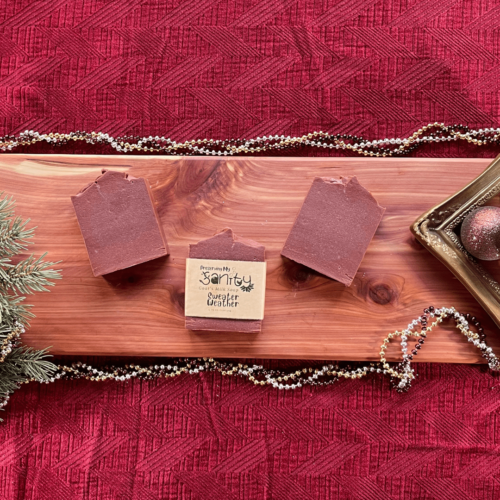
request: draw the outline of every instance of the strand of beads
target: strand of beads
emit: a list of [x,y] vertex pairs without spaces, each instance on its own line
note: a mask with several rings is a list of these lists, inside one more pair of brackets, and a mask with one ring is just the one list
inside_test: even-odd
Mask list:
[[[415,378],[414,371],[411,367],[411,363],[422,347],[429,333],[446,319],[451,318],[455,321],[457,329],[476,347],[480,350],[482,355],[486,360],[490,369],[494,371],[500,370],[500,362],[490,346],[486,345],[486,335],[479,321],[469,314],[461,314],[453,308],[446,308],[436,309],[432,306],[424,310],[424,314],[409,324],[406,330],[393,332],[385,338],[380,350],[380,362],[384,370],[391,378],[391,382],[398,391],[407,391],[411,385],[411,381]],[[389,366],[385,358],[385,352],[391,340],[398,335],[401,339],[402,362],[396,368]],[[408,354],[407,339],[412,336],[419,339],[410,354]],[[477,334],[469,328],[469,322],[477,328]],[[427,323],[435,318],[430,325]],[[419,327],[419,331],[414,329]]]
[[[211,358],[181,359],[166,365],[158,365],[143,367],[134,364],[121,367],[106,367],[98,369],[86,364],[76,363],[71,366],[59,366],[58,371],[51,380],[84,378],[93,381],[103,381],[107,380],[124,381],[134,378],[150,379],[175,377],[185,374],[196,374],[202,372],[218,372],[225,376],[237,376],[246,378],[257,385],[269,385],[277,389],[292,390],[308,385],[321,386],[332,384],[342,378],[360,378],[372,373],[376,373],[391,377],[392,386],[399,392],[407,391],[415,377],[411,364],[419,352],[429,334],[447,318],[454,318],[457,327],[468,340],[481,351],[491,369],[496,371],[500,369],[500,362],[490,347],[487,346],[485,333],[478,320],[468,314],[462,315],[453,308],[436,309],[431,306],[424,310],[423,314],[409,324],[405,330],[390,333],[384,340],[381,346],[379,362],[356,367],[329,364],[318,368],[309,367],[287,372],[281,370],[266,368],[260,365],[251,366],[223,361],[218,361]],[[391,341],[400,336],[402,356],[402,361],[396,365],[389,365],[384,354]],[[417,341],[412,351],[408,354],[408,341],[413,336]],[[477,334],[470,329],[469,321],[477,330]]]
[[[97,368],[81,362],[74,363],[70,366],[59,365],[56,372],[46,383],[62,380],[85,379],[91,381],[105,381],[110,380],[123,382],[135,379],[151,380],[157,378],[171,378],[183,375],[191,375],[206,372],[216,372],[224,376],[236,376],[245,378],[256,385],[269,386],[281,390],[292,390],[307,386],[324,386],[332,384],[342,378],[349,379],[358,379],[373,373],[390,377],[391,386],[399,392],[407,392],[415,378],[415,374],[411,364],[422,348],[429,334],[446,319],[451,318],[455,321],[457,329],[478,349],[486,360],[490,369],[494,371],[500,371],[500,361],[486,342],[486,335],[478,320],[468,314],[461,314],[453,308],[435,308],[431,306],[424,310],[422,315],[408,324],[406,329],[389,333],[382,343],[380,350],[380,361],[362,366],[342,366],[331,364],[315,367],[296,369],[290,371],[268,368],[261,365],[249,365],[216,360],[212,358],[180,359],[171,361],[167,364],[153,365],[145,367],[135,364]],[[386,359],[386,351],[391,341],[399,336],[402,355],[400,364],[390,364]],[[417,340],[412,350],[408,353],[408,341],[412,337]],[[0,407],[6,406],[9,396],[0,401]],[[478,332],[470,329],[471,323]],[[15,326],[22,332],[22,325]]]
[[23,325],[16,321],[12,329],[6,336],[3,340],[0,345],[0,363],[4,362],[6,357],[12,352],[12,349],[18,346],[20,339],[20,335],[25,332]]
[[106,133],[78,131],[67,133],[52,133],[44,134],[31,130],[27,130],[19,134],[0,137],[0,150],[6,152],[38,143],[45,142],[57,146],[62,146],[72,141],[81,141],[95,145],[107,145],[119,152],[159,153],[186,156],[198,155],[215,156],[230,156],[244,154],[252,154],[285,150],[307,146],[317,148],[347,150],[366,156],[377,157],[396,156],[410,153],[422,144],[462,140],[480,146],[489,144],[500,145],[500,128],[487,128],[475,130],[461,124],[448,125],[436,122],[425,125],[406,138],[388,138],[380,140],[368,140],[360,136],[344,134],[332,134],[321,131],[295,137],[280,135],[263,136],[252,139],[228,139],[224,140],[204,139],[178,142],[169,138],[157,136],[120,136],[114,137]]
[[[22,333],[25,333],[25,328],[20,322],[16,320],[13,327],[9,333],[5,337],[2,341],[0,345],[0,363],[3,363],[8,355],[12,352],[12,350],[20,345],[20,337]],[[8,404],[10,397],[8,394],[0,398],[0,409],[4,407]]]

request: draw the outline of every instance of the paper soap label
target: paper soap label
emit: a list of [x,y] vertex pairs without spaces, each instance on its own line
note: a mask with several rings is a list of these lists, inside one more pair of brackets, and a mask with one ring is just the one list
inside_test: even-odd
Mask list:
[[266,278],[266,262],[195,259],[187,258],[186,263],[185,309],[185,315],[189,317],[223,318],[253,320],[262,320],[264,316],[264,309]]

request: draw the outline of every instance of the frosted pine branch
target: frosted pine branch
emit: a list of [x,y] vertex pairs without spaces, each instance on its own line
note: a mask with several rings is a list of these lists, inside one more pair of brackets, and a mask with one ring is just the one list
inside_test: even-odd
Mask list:
[[0,257],[10,257],[18,254],[26,249],[34,233],[35,228],[25,229],[29,219],[23,221],[21,217],[14,217],[14,207],[15,203],[12,197],[8,198],[0,192]]
[[0,408],[6,404],[10,394],[19,388],[20,384],[31,380],[44,381],[50,380],[56,369],[55,365],[47,360],[48,354],[46,350],[37,350],[20,345],[20,336],[24,331],[24,327],[29,326],[28,319],[34,316],[29,310],[30,306],[24,303],[24,295],[46,291],[54,284],[52,280],[60,278],[60,271],[52,269],[53,263],[44,261],[45,254],[37,258],[31,255],[14,264],[11,259],[25,251],[34,234],[34,228],[26,229],[29,219],[25,221],[14,214],[14,200],[0,193]]
[[55,284],[49,280],[60,279],[59,271],[50,268],[57,263],[42,261],[46,254],[37,259],[32,255],[20,262],[15,266],[9,263],[4,263],[3,270],[0,266],[0,286],[7,290],[9,289],[16,293],[29,294],[36,292],[48,291],[47,286],[52,286]]

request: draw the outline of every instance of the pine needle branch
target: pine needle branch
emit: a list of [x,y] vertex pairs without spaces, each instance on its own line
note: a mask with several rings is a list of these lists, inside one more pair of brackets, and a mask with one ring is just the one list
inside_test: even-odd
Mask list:
[[3,196],[5,192],[0,192],[0,225],[6,220],[10,219],[13,217],[15,202],[12,196],[9,199],[7,196]]
[[0,364],[0,370],[4,370],[15,374],[27,381],[31,379],[42,382],[48,381],[57,369],[56,365],[46,359],[52,356],[48,353],[48,349],[36,350],[30,347],[23,346],[13,350],[4,363]]
[[35,316],[29,311],[30,305],[23,304],[25,297],[21,296],[3,295],[0,291],[0,336],[3,328],[9,329],[9,331],[13,328],[16,321],[26,326],[29,326],[28,319]]
[[57,366],[46,359],[50,356],[46,349],[42,350],[36,350],[26,347],[20,347],[13,350],[3,363],[0,363],[0,397],[3,402],[1,406],[4,406],[12,393],[19,389],[21,384],[31,381],[48,382],[57,370]]
[[31,242],[30,240],[33,236],[35,228],[25,229],[30,219],[24,221],[19,217],[14,218],[6,218],[0,221],[0,257],[8,256],[8,257],[16,255],[25,250]]
[[53,280],[60,278],[60,271],[52,269],[53,263],[44,261],[45,254],[37,258],[31,255],[14,265],[10,259],[25,251],[34,233],[34,228],[27,229],[28,220],[23,221],[21,217],[15,217],[14,212],[15,203],[12,197],[6,197],[0,191],[0,408],[6,404],[10,394],[17,390],[22,383],[34,380],[41,382],[50,380],[58,367],[46,359],[50,356],[46,350],[38,350],[20,345],[20,336],[24,331],[24,327],[29,326],[28,319],[35,316],[29,311],[30,306],[24,304],[25,296],[37,292],[48,291],[48,287],[53,286]]
[[0,286],[7,290],[9,289],[15,292],[23,294],[30,294],[37,292],[48,291],[47,286],[52,286],[55,284],[49,280],[59,279],[61,276],[59,271],[50,268],[58,263],[44,262],[43,259],[46,255],[46,253],[37,259],[32,255],[15,265],[5,262],[3,268],[0,266]]

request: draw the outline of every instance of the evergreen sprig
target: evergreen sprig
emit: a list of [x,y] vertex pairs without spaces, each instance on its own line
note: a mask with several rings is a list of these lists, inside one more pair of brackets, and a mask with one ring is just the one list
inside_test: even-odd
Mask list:
[[[59,278],[59,272],[50,268],[56,263],[48,262],[44,262],[43,259],[46,255],[46,253],[37,259],[32,255],[15,265],[10,264],[10,262],[5,262],[0,261],[0,285],[6,290],[10,289],[11,291],[23,294],[31,294],[37,291],[48,291],[47,286],[52,286],[55,284],[49,280]],[[9,259],[3,259],[3,261],[7,261]]]
[[57,369],[56,365],[46,359],[50,356],[47,349],[41,350],[37,350],[26,346],[22,346],[12,350],[3,363],[0,363],[0,397],[4,398],[18,389],[21,384],[30,380],[35,380],[40,382],[44,382],[48,381]]
[[[55,284],[51,281],[61,277],[60,271],[52,269],[53,263],[44,261],[46,254],[36,258],[33,254],[22,258],[22,254],[32,242],[35,228],[26,228],[30,219],[24,220],[14,214],[15,202],[12,197],[5,196],[0,191],[0,355],[4,356],[0,364],[0,407],[4,406],[12,393],[19,388],[20,384],[32,380],[43,382],[49,380],[57,369],[55,365],[46,359],[50,356],[47,350],[38,350],[21,345],[19,337],[9,341],[9,337],[15,328],[29,327],[28,320],[35,316],[29,311],[30,306],[24,303],[24,296],[36,292],[50,291],[46,288]],[[11,259],[21,256],[21,260],[16,263]]]
[[14,256],[25,250],[28,244],[32,242],[29,240],[33,237],[35,228],[27,229],[26,227],[30,219],[23,221],[21,217],[15,217],[14,212],[15,202],[12,197],[3,196],[3,192],[0,192],[0,258]]

